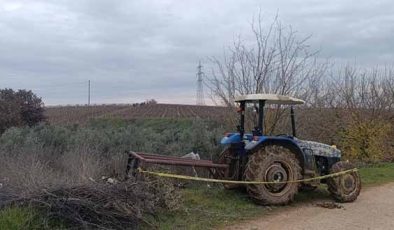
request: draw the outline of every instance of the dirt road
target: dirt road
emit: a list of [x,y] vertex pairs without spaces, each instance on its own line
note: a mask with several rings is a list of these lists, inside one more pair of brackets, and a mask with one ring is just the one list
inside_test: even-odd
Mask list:
[[394,229],[394,183],[390,183],[382,186],[364,189],[357,200],[353,203],[341,204],[345,208],[339,209],[330,209],[319,207],[313,204],[294,205],[296,207],[290,207],[285,210],[279,210],[271,215],[265,216],[259,219],[241,223],[237,225],[225,228],[230,230],[239,229],[243,230],[262,229],[290,229],[294,230],[305,229],[323,230],[336,229],[334,230],[343,229],[349,230],[356,229]]

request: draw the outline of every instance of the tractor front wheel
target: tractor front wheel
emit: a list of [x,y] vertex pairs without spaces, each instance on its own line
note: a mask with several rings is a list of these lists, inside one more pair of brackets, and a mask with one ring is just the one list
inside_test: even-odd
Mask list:
[[[328,190],[334,198],[336,200],[340,202],[351,202],[357,199],[358,195],[360,194],[361,188],[361,180],[358,172],[356,171],[327,179]],[[353,169],[355,167],[351,163],[342,161],[341,161],[334,164],[331,168],[330,173],[336,173],[347,170]]]
[[[277,182],[295,181],[301,178],[301,168],[298,160],[295,155],[290,149],[277,145],[270,145],[262,148],[258,151],[249,156],[249,159],[244,173],[245,181],[254,181]],[[264,205],[282,205],[291,202],[298,191],[299,183],[280,183],[276,184],[248,184],[246,188],[249,195],[256,203]]]

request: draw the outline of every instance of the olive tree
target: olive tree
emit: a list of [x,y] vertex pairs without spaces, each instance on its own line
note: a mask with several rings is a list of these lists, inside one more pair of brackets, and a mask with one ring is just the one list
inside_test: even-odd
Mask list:
[[21,90],[15,91],[11,89],[2,89],[0,92],[0,133],[2,133],[7,129],[14,126],[32,126],[40,122],[45,120],[43,104],[42,100],[36,95],[31,91]]

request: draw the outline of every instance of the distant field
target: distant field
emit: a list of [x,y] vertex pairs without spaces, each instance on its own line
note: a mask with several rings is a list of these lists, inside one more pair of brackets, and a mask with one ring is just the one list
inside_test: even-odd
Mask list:
[[47,107],[46,110],[46,115],[51,123],[83,123],[93,118],[116,118],[125,119],[148,118],[198,118],[218,120],[224,117],[228,110],[226,107],[212,106],[183,105],[171,104],[146,104],[144,105],[104,105],[82,106],[69,106]]

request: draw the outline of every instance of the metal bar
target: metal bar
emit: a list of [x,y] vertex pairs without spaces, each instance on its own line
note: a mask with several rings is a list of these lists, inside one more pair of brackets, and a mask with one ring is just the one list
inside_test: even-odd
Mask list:
[[126,174],[127,176],[131,168],[131,164],[133,159],[133,156],[129,153],[128,161],[127,162]]
[[290,108],[291,121],[292,129],[292,133],[293,137],[296,137],[296,133],[295,122],[295,115],[294,110],[292,105]]
[[244,132],[245,115],[245,103],[246,103],[245,101],[241,101],[240,104],[240,119],[239,130],[238,130],[240,134],[241,140],[241,141],[243,140]]
[[137,175],[137,170],[139,167],[140,160],[136,159],[133,164],[132,167],[132,171],[133,169],[132,174],[135,178]]
[[[146,160],[142,160],[147,163],[158,164],[169,165],[188,166],[200,167],[215,168],[227,168],[228,166],[229,165],[221,164],[210,163],[196,162],[183,162],[181,161],[177,162],[165,160],[161,160],[157,159],[156,160],[152,159],[144,159]],[[196,161],[198,161],[197,159]]]
[[263,135],[264,131],[263,129],[264,127],[263,128],[264,116],[264,111],[265,101],[260,100],[259,102],[258,117],[258,125],[259,135]]
[[129,152],[129,154],[133,157],[138,158],[140,160],[144,160],[144,158],[140,156],[140,155],[135,152],[131,152],[133,151]]
[[91,98],[91,82],[92,81],[88,80],[88,106],[90,106]]
[[170,156],[166,156],[151,154],[140,153],[130,152],[129,159],[135,158],[142,162],[154,164],[172,165],[187,166],[201,167],[212,168],[226,168],[229,166],[226,164],[218,164],[211,162],[213,161],[205,160],[198,160],[183,158]]
[[138,169],[141,159],[137,154],[133,152],[129,152],[128,155],[129,155],[127,163],[126,174],[126,178],[129,174],[130,170],[132,170],[132,176],[136,177],[137,167]]
[[159,158],[151,158],[147,157],[147,158],[144,157],[145,160],[162,160],[166,161],[181,162],[198,162],[209,163],[213,163],[210,161],[202,161],[198,160],[184,159],[180,159],[182,158],[178,159],[172,158],[173,159]]
[[164,161],[181,162],[187,162],[192,163],[196,162],[208,164],[212,164],[214,162],[210,161],[203,161],[199,160],[183,159],[174,159],[152,158],[143,158],[146,160],[160,160]]
[[[186,158],[179,157],[173,156],[168,156],[152,154],[142,153],[138,153],[138,155],[146,159],[161,159],[170,160],[174,159],[174,160],[191,161],[196,161],[196,159]],[[197,161],[206,162],[211,162],[213,161],[205,160],[199,160]]]

